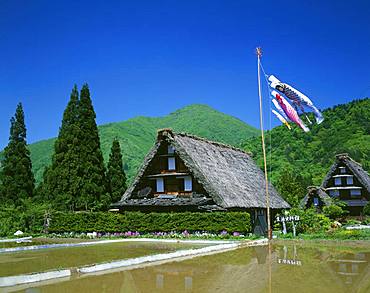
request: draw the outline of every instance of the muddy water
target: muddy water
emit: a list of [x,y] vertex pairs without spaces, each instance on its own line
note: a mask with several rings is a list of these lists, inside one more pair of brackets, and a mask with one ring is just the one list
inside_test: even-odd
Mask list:
[[67,238],[48,238],[40,237],[38,238],[34,238],[22,240],[17,241],[15,240],[11,242],[0,242],[0,249],[7,248],[13,248],[27,246],[43,245],[50,244],[74,243],[84,242],[88,242],[97,241],[94,239],[89,239]]
[[172,252],[181,249],[202,247],[202,245],[179,244],[175,243],[129,242],[118,242],[120,243],[98,244],[89,246],[69,247],[43,249],[32,251],[24,251],[0,254],[0,277],[17,275],[66,268],[74,268],[92,264],[137,257],[141,256],[161,253]]
[[[229,292],[296,292],[300,293],[309,292],[370,292],[370,244],[361,248],[351,247],[304,245],[293,245],[276,245],[272,247],[270,255],[268,247],[243,248],[229,252],[214,255],[195,258],[184,261],[102,275],[73,277],[67,280],[59,280],[52,284],[41,286],[36,285],[22,292]],[[88,256],[87,250],[84,255]]]

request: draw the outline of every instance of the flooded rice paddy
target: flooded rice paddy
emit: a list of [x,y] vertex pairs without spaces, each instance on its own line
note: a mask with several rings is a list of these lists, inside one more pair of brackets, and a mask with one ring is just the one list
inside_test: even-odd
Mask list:
[[[182,244],[172,243],[150,242],[113,242],[115,243],[95,244],[86,246],[68,247],[62,247],[24,251],[6,253],[0,253],[0,277],[10,276],[55,270],[74,268],[94,264],[138,257],[148,255],[171,252],[183,249],[198,248],[203,246],[198,244]],[[40,244],[40,241],[35,242]]]
[[[354,246],[299,244],[288,243],[276,245],[252,247],[240,248],[232,251],[147,267],[115,272],[100,272],[96,274],[81,275],[73,274],[69,277],[51,280],[43,283],[37,283],[5,288],[6,291],[32,292],[336,292],[370,292],[370,245]],[[10,255],[0,254],[1,269],[0,275],[18,273],[33,270],[49,268],[57,265],[66,266],[133,257],[145,254],[156,254],[194,246],[174,245],[159,243],[122,243],[118,245],[99,245],[95,246],[38,251],[31,255],[30,252]]]
[[23,237],[25,238],[16,239],[0,240],[0,251],[6,248],[12,248],[30,246],[44,245],[55,244],[68,244],[73,243],[90,242],[94,242],[97,240],[93,239],[88,239],[66,238],[47,238],[43,237],[37,238],[27,237]]

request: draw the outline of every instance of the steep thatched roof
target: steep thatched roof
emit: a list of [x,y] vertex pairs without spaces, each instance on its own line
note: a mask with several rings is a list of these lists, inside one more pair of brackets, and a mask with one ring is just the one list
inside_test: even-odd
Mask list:
[[326,188],[328,185],[330,179],[333,175],[338,166],[344,164],[356,177],[359,181],[367,190],[370,194],[370,179],[369,175],[362,167],[362,166],[351,158],[350,158],[348,154],[339,154],[337,155],[336,156],[336,160],[333,165],[332,165],[323,182],[322,183],[321,187]]
[[310,186],[307,188],[308,192],[305,197],[301,200],[300,205],[301,208],[305,208],[308,202],[308,201],[311,197],[316,196],[321,199],[325,206],[331,206],[329,205],[333,204],[333,200],[325,191],[322,187]]
[[[146,169],[157,152],[160,145],[164,141],[174,146],[177,153],[194,177],[203,187],[212,198],[217,205],[223,208],[261,208],[266,207],[265,192],[265,183],[264,174],[247,153],[239,149],[223,144],[211,141],[191,135],[182,133],[176,134],[169,129],[165,129],[158,132],[157,142],[145,158],[143,164],[131,186],[127,190],[120,201],[116,205],[130,199],[135,188],[138,184]],[[290,207],[288,203],[279,195],[273,186],[269,182],[270,206],[277,209]]]

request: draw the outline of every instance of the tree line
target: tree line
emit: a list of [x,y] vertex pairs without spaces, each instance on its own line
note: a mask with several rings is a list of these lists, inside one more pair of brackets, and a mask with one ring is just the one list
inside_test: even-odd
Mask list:
[[[270,180],[284,198],[293,206],[297,206],[301,200],[307,193],[307,187],[311,185],[320,186],[335,159],[335,155],[341,153],[347,153],[357,162],[361,164],[364,170],[370,170],[370,98],[365,98],[329,108],[323,111],[325,119],[320,125],[315,124],[310,125],[311,131],[306,133],[294,125],[290,131],[282,125],[265,132],[267,157]],[[251,152],[255,161],[262,168],[263,160],[260,137],[254,137],[245,141],[242,146],[245,150]]]
[[11,119],[9,142],[4,150],[0,173],[0,199],[3,205],[10,205],[19,206],[25,203],[48,203],[53,209],[65,211],[90,210],[103,210],[108,208],[111,203],[119,200],[126,189],[126,177],[123,167],[121,148],[118,139],[113,140],[108,163],[105,167],[100,144],[100,140],[96,121],[96,116],[93,106],[88,85],[84,84],[79,92],[77,86],[73,88],[66,108],[64,112],[58,136],[55,142],[51,165],[46,168],[43,176],[43,180],[36,188],[34,176],[32,172],[32,165],[26,139],[26,128],[23,108],[21,102],[17,106],[15,114]]

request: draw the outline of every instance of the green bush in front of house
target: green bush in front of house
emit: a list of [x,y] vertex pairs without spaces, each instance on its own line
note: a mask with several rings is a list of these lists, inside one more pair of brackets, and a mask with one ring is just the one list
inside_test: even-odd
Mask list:
[[370,203],[369,201],[365,207],[364,206],[363,213],[365,215],[370,216]]
[[198,231],[219,232],[224,230],[228,232],[241,232],[243,233],[251,231],[251,225],[250,214],[246,212],[225,212],[203,213],[194,212],[172,213],[153,213],[127,212],[122,214],[105,212],[80,212],[74,213],[60,212],[56,212],[52,214],[49,228],[49,232],[61,233],[64,232],[114,232],[137,231],[143,233],[153,232],[188,231]]
[[[331,220],[326,216],[322,214],[317,213],[314,208],[307,209],[293,208],[289,211],[289,215],[295,215],[300,217],[300,219],[297,223],[296,230],[297,234],[304,233],[314,233],[323,232],[329,230],[331,226]],[[291,232],[291,223],[286,224]]]

